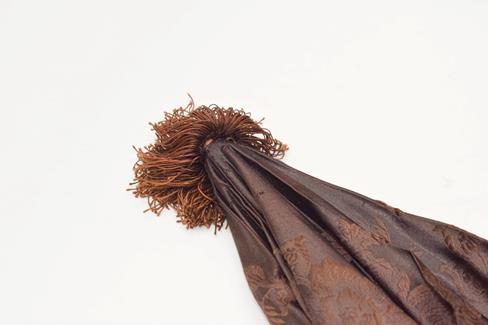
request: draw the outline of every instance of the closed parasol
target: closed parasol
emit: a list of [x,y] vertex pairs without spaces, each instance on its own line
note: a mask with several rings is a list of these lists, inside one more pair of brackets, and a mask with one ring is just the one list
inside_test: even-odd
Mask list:
[[189,106],[166,113],[163,121],[152,124],[157,137],[154,143],[137,150],[138,160],[134,166],[135,178],[131,189],[137,197],[148,198],[149,210],[159,214],[166,208],[176,209],[178,221],[189,228],[202,226],[214,228],[216,232],[225,226],[229,227],[236,244],[245,275],[252,293],[271,324],[488,324],[488,241],[452,225],[411,214],[350,190],[329,183],[297,170],[280,160],[288,147],[241,109],[223,108],[215,105],[195,107],[191,99]]

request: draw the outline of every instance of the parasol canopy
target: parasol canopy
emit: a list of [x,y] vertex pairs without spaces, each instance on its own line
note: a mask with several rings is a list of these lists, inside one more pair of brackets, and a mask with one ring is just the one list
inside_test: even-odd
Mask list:
[[411,214],[350,190],[329,183],[297,170],[281,161],[288,147],[242,110],[214,105],[195,107],[191,99],[189,106],[166,113],[163,121],[152,124],[157,137],[154,143],[137,150],[138,160],[134,166],[135,179],[131,189],[136,196],[148,199],[149,209],[159,215],[165,208],[175,208],[178,220],[188,228],[203,226],[221,230],[224,225],[228,225],[235,241],[249,287],[270,324],[488,324],[488,241],[455,226]]

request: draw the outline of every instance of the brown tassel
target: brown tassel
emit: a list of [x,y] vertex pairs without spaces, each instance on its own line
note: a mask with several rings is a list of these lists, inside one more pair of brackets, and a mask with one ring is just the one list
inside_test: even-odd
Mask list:
[[204,169],[203,160],[206,146],[216,139],[227,139],[246,145],[275,158],[282,158],[288,146],[274,138],[268,130],[260,126],[262,121],[256,122],[243,109],[223,108],[216,105],[194,107],[193,98],[189,94],[190,102],[185,108],[181,107],[174,109],[172,113],[165,112],[164,120],[156,123],[150,123],[157,136],[155,143],[141,148],[134,148],[137,152],[138,159],[133,168],[135,174],[134,183],[135,187],[128,189],[133,192],[136,197],[143,197],[148,199],[149,208],[145,211],[152,211],[158,215],[166,208],[174,208],[177,214],[178,221],[190,228],[201,226],[209,227],[214,224],[216,231],[221,229],[225,220],[224,214],[215,201],[212,188]]

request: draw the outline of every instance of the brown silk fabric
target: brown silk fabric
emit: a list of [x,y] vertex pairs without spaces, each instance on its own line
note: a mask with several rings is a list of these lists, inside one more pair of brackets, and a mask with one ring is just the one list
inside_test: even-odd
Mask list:
[[241,144],[218,140],[208,145],[205,168],[212,184],[217,201],[224,211],[237,247],[247,280],[254,296],[271,324],[305,325],[314,324],[488,324],[488,241],[454,226],[404,212],[362,195],[315,178]]

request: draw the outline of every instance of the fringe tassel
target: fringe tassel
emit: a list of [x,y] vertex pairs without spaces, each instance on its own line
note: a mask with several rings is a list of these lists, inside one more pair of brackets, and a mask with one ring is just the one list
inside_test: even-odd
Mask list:
[[156,134],[156,142],[142,148],[135,148],[138,159],[133,168],[135,177],[130,189],[136,197],[147,198],[149,207],[146,211],[152,211],[159,216],[163,209],[172,207],[176,211],[178,221],[188,228],[203,226],[208,228],[213,225],[216,232],[222,228],[225,220],[225,216],[215,200],[211,186],[203,166],[204,150],[213,140],[230,138],[239,143],[251,147],[272,157],[281,159],[289,146],[274,138],[268,130],[260,126],[262,121],[256,122],[243,109],[223,108],[215,105],[195,107],[192,97],[189,94],[190,102],[186,107],[174,109],[171,113],[165,111],[164,120],[156,123],[149,123]]

